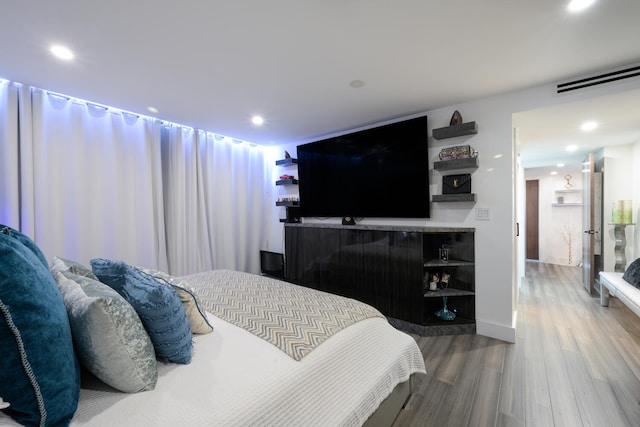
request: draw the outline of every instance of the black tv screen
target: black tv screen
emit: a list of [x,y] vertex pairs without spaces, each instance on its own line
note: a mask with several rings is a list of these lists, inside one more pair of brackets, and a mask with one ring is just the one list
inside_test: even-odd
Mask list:
[[430,212],[427,116],[408,120],[297,146],[300,201],[300,214],[304,217],[346,217],[429,218]]

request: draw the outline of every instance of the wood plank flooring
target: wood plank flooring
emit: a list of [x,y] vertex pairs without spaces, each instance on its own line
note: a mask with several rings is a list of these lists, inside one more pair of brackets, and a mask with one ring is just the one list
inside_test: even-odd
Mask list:
[[424,355],[428,374],[417,381],[413,395],[394,423],[394,427],[417,426],[497,426],[501,427],[548,426],[640,426],[640,319],[613,297],[608,308],[600,306],[598,297],[588,295],[581,286],[581,268],[531,262],[527,263],[526,276],[520,290],[516,344],[511,344],[478,335],[427,337],[414,336]]

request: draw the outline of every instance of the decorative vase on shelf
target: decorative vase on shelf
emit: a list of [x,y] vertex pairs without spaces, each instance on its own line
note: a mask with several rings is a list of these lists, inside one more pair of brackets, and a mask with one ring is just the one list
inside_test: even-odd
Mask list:
[[448,310],[447,305],[447,297],[443,297],[443,308],[439,310],[436,312],[436,316],[444,320],[450,321],[455,319],[456,316],[454,312]]

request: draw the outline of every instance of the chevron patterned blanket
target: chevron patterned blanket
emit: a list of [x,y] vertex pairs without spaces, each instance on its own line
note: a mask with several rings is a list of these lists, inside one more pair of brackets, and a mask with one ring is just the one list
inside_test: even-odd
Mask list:
[[279,280],[242,272],[223,270],[215,270],[179,278],[193,288],[206,310],[226,321],[244,329],[276,346],[294,359],[299,361],[332,335],[352,324],[373,317],[384,317],[379,311],[370,306],[355,300],[295,285]]

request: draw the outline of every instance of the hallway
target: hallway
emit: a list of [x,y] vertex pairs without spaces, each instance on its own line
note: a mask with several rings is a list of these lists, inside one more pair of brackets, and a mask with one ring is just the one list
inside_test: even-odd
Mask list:
[[414,394],[395,423],[395,427],[410,426],[640,426],[640,319],[613,297],[609,308],[601,307],[597,296],[588,296],[581,286],[581,268],[533,262],[528,262],[518,305],[518,323],[516,345],[476,335],[429,337],[415,337],[424,355],[428,373],[415,387]]

